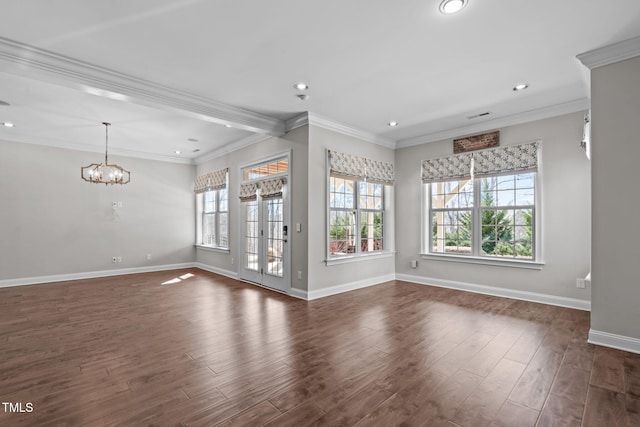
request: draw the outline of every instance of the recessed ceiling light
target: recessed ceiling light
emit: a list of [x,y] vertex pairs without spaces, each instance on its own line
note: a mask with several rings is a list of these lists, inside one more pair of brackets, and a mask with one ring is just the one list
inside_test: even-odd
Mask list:
[[387,125],[391,127],[395,127],[399,125],[400,124],[396,121],[390,121]]
[[176,154],[180,154],[183,152],[179,150],[175,150],[174,153]]
[[294,88],[298,90],[308,90],[309,88],[309,87],[306,83],[302,82],[297,82],[299,83],[294,84]]
[[513,91],[521,91],[527,89],[529,87],[528,84],[522,83],[521,84],[517,84],[517,85],[513,87]]
[[225,124],[225,127],[228,128],[232,128],[232,125],[228,124]]
[[8,127],[14,127],[16,126],[12,123],[8,122],[5,122],[1,123],[3,126]]
[[445,14],[453,14],[463,9],[467,5],[468,0],[443,0],[440,6],[440,11]]

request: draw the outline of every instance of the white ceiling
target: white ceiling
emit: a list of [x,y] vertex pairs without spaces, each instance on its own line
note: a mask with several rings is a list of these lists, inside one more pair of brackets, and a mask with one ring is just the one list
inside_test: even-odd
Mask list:
[[[0,127],[0,139],[98,151],[104,148],[104,121],[110,121],[110,148],[116,153],[188,163],[202,155],[230,147],[255,134],[277,135],[285,131],[284,121],[307,111],[403,145],[452,132],[491,127],[505,118],[533,116],[541,110],[573,112],[588,106],[588,74],[575,55],[640,35],[640,0],[472,0],[460,14],[445,16],[438,11],[440,0],[321,0],[314,1],[180,0],[95,1],[79,0],[0,0],[0,100],[12,105],[0,107],[0,122],[14,122],[15,128]],[[308,101],[299,101],[292,85],[300,80],[310,84]],[[514,93],[512,87],[523,81],[531,88]],[[487,111],[492,114],[475,120],[466,118]],[[400,127],[387,127],[390,120],[398,120]]]

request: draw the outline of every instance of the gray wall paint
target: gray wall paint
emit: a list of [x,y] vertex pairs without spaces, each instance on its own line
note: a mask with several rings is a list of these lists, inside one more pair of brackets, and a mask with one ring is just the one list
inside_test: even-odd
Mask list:
[[[110,186],[91,184],[80,179],[80,167],[100,160],[100,154],[68,150],[29,144],[0,141],[0,280],[172,264],[192,261],[194,256],[192,233],[194,226],[194,211],[192,199],[193,166],[112,156],[111,160],[131,171],[131,183],[123,186]],[[122,201],[123,208],[112,209],[112,201]],[[114,264],[110,261],[113,256],[122,256],[122,262]],[[151,262],[146,259],[146,254],[152,254]]]
[[[393,163],[394,159],[394,153],[392,149],[366,142],[361,140],[312,125],[309,129],[309,166],[308,171],[309,193],[309,207],[308,211],[310,227],[309,234],[309,290],[313,291],[354,282],[364,281],[394,273],[394,257],[378,259],[362,260],[353,263],[325,266],[326,252],[326,200],[327,184],[326,151],[328,149],[366,157],[382,161]],[[394,238],[393,225],[395,221],[392,214],[385,220],[386,232],[385,236],[392,245]],[[388,202],[393,204],[393,198]]]
[[638,246],[640,242],[640,228],[637,223],[640,216],[640,202],[636,183],[638,179],[638,161],[640,157],[640,57],[631,59],[592,70],[591,77],[592,109],[592,153],[593,223],[592,276],[593,286],[591,322],[594,330],[640,339],[640,285],[638,265]]
[[[230,254],[219,253],[197,248],[196,261],[209,266],[237,273],[239,272],[239,237],[240,229],[239,172],[241,166],[291,149],[292,156],[290,168],[290,179],[288,185],[291,196],[291,230],[289,239],[291,254],[291,287],[307,291],[307,237],[308,233],[307,200],[308,127],[304,126],[293,130],[279,138],[272,138],[239,150],[234,151],[206,162],[197,166],[197,175],[229,167],[229,184]],[[301,233],[295,232],[295,223],[301,223]],[[302,279],[297,279],[297,271],[303,271]]]
[[[558,117],[500,129],[502,146],[538,140],[542,140],[542,203],[540,207],[542,212],[542,246],[545,265],[541,271],[420,259],[421,184],[420,177],[422,160],[452,154],[452,140],[447,140],[396,150],[396,250],[396,273],[532,292],[586,300],[590,299],[590,289],[576,289],[575,279],[586,275],[590,269],[590,214],[589,161],[578,145],[582,137],[583,112]],[[409,268],[412,258],[420,261],[417,269]]]

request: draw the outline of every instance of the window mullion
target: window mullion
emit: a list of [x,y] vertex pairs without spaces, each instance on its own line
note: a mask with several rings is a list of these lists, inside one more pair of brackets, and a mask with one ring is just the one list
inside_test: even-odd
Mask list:
[[472,213],[472,253],[473,256],[481,256],[482,238],[482,227],[481,186],[481,179],[477,178],[473,181],[474,199]]

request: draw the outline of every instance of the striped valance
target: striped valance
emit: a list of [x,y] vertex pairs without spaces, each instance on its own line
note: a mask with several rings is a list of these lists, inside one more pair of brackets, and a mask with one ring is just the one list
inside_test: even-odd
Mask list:
[[539,141],[525,144],[514,145],[478,151],[471,153],[465,153],[433,159],[424,160],[422,164],[422,181],[426,183],[450,180],[470,179],[476,177],[483,177],[531,172],[538,171],[538,157]]
[[394,171],[393,164],[334,151],[328,151],[329,169],[330,175],[334,177],[350,179],[390,185],[394,185]]
[[195,178],[194,183],[194,193],[202,193],[206,191],[214,190],[219,189],[226,188],[227,183],[227,179],[228,167],[214,172],[210,172],[199,176]]
[[239,197],[242,202],[252,201],[257,199],[258,190],[260,190],[261,199],[266,199],[282,197],[284,186],[286,182],[285,177],[276,177],[278,178],[265,179],[241,184]]

